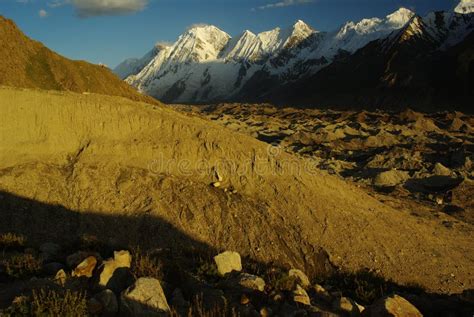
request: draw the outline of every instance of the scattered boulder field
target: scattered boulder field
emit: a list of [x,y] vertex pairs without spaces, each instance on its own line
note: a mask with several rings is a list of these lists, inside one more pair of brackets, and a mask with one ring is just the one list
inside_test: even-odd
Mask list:
[[313,161],[320,169],[365,188],[374,194],[383,193],[389,196],[418,203],[429,209],[432,215],[443,213],[451,215],[458,221],[474,224],[474,116],[452,111],[429,114],[418,113],[409,109],[401,112],[391,113],[380,111],[339,111],[289,108],[278,108],[263,104],[221,104],[212,106],[189,106],[177,105],[176,108],[184,112],[191,112],[211,120],[238,132],[244,133],[275,146],[274,151],[283,151],[295,154]]
[[[0,264],[0,315],[6,316],[253,316],[423,316],[417,305],[426,313],[469,313],[468,303],[458,298],[438,297],[427,306],[428,295],[420,293],[416,295],[392,286],[371,284],[371,280],[360,276],[353,279],[360,284],[358,289],[348,295],[347,289],[342,291],[343,284],[333,281],[324,285],[311,281],[305,273],[298,269],[286,269],[268,266],[264,269],[242,262],[241,255],[234,251],[226,251],[212,257],[195,259],[191,266],[176,267],[173,260],[157,251],[143,252],[137,248],[131,252],[124,250],[112,252],[101,247],[100,241],[96,241],[91,237],[84,238],[76,246],[83,250],[69,254],[73,250],[54,243],[43,243],[38,249],[29,247],[25,238],[14,234],[2,234],[0,240],[3,254]],[[107,260],[102,254],[114,255]],[[376,290],[380,285],[384,291]],[[382,293],[390,290],[388,296]],[[345,281],[351,277],[344,276]]]

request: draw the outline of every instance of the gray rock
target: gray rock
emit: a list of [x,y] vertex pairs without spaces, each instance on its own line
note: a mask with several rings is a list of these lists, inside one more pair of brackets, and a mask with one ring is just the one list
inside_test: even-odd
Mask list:
[[121,314],[127,314],[133,316],[168,316],[170,312],[170,308],[159,280],[152,278],[140,278],[129,288],[122,292],[121,299],[120,310]]
[[217,266],[218,273],[222,276],[233,271],[235,271],[240,272],[242,269],[241,258],[238,252],[226,251],[214,257],[214,260]]
[[300,284],[303,288],[307,289],[310,285],[310,281],[306,274],[300,270],[296,269],[290,269],[288,275],[291,277],[295,277],[299,285]]
[[105,316],[113,316],[117,314],[119,310],[119,306],[118,303],[117,298],[113,291],[106,289],[95,296],[95,299],[99,302],[100,302],[103,308],[101,313]]
[[238,277],[238,284],[243,287],[248,289],[257,290],[261,292],[263,292],[265,288],[265,281],[261,278],[257,276],[245,273],[241,273]]

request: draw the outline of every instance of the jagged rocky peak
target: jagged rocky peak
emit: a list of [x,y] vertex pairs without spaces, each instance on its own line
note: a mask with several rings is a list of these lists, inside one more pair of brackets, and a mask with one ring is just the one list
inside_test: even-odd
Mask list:
[[313,29],[307,24],[301,20],[298,20],[289,30],[289,35],[286,40],[284,44],[284,48],[291,48],[296,46],[316,32],[314,29]]
[[458,13],[459,14],[469,14],[474,12],[474,0],[461,0],[457,6],[455,7],[454,12]]
[[401,35],[399,41],[402,42],[409,40],[414,37],[419,37],[429,35],[425,32],[426,28],[425,23],[424,23],[422,18],[416,15],[411,19],[411,20],[402,30]]

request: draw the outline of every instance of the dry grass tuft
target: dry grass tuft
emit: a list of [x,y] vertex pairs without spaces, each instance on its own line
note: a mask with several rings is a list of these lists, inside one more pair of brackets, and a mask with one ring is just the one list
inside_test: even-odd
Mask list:
[[3,233],[5,234],[0,234],[0,249],[9,249],[24,248],[26,244],[26,238],[22,235],[17,234],[13,233]]
[[64,316],[73,317],[86,316],[88,315],[87,310],[86,294],[82,292],[74,292],[69,290],[62,292],[42,289],[38,291],[33,291],[33,295],[31,305],[31,314],[34,316]]
[[15,278],[28,278],[36,275],[40,273],[42,268],[41,262],[42,261],[30,254],[16,254],[8,258],[0,260],[0,264],[5,267],[5,270],[8,275]]
[[148,252],[144,252],[138,247],[132,250],[132,264],[131,269],[132,273],[136,279],[143,277],[150,277],[155,278],[161,281],[163,280],[163,263],[157,258]]

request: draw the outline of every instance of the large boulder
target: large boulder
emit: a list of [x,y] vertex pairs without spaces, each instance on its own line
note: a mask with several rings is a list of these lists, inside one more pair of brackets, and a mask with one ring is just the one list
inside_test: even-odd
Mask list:
[[170,308],[159,280],[152,278],[139,278],[134,284],[121,293],[120,313],[123,315],[134,316],[169,316],[170,312]]
[[369,317],[421,317],[423,316],[415,306],[414,306],[408,301],[402,297],[397,295],[392,295],[377,301],[373,304],[365,309],[362,316]]
[[103,267],[102,271],[100,275],[99,282],[100,285],[106,287],[113,276],[117,269],[124,268],[130,268],[132,259],[130,253],[127,251],[114,251],[114,259],[109,259],[103,262]]
[[373,182],[374,186],[379,187],[393,187],[403,183],[410,178],[408,172],[397,170],[390,170],[378,174],[374,179]]
[[215,264],[216,264],[219,275],[223,276],[228,273],[235,271],[240,272],[242,269],[241,258],[238,252],[226,251],[214,257]]
[[73,278],[74,277],[85,277],[89,278],[93,276],[93,272],[97,264],[97,260],[94,256],[90,256],[85,259],[76,267],[72,273]]
[[102,306],[102,316],[115,316],[118,312],[119,308],[117,298],[113,291],[106,289],[95,296],[95,298]]

